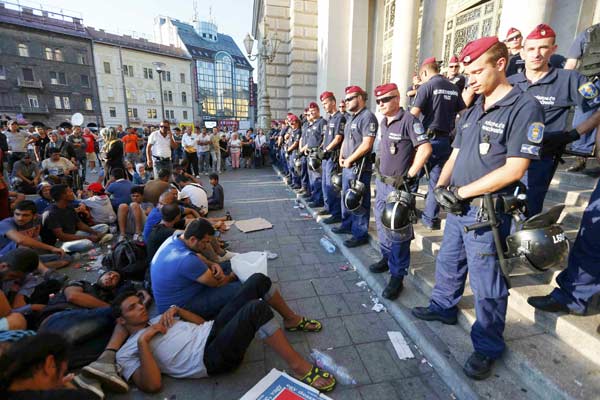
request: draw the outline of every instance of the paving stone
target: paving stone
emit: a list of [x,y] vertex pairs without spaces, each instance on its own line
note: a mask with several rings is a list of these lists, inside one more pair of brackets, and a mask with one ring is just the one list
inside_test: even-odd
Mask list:
[[306,280],[319,277],[319,273],[317,269],[311,266],[297,266],[293,267],[282,267],[277,269],[277,274],[281,282],[291,281]]
[[366,292],[345,293],[341,295],[348,306],[351,314],[371,313],[373,311],[371,309],[373,305],[370,294]]
[[309,298],[304,298],[292,301],[288,303],[291,308],[298,314],[306,317],[312,319],[322,319],[327,317],[327,315],[321,304],[318,297],[311,297]]
[[314,287],[318,295],[325,295],[342,293],[347,292],[347,288],[341,280],[337,278],[320,278],[312,281]]
[[367,314],[344,316],[342,318],[347,329],[352,339],[355,344],[365,343],[388,339],[387,331],[376,313]]
[[397,364],[388,350],[385,345],[385,341],[381,341],[362,344],[357,346],[357,350],[365,367],[369,373],[370,377],[373,382],[379,382],[407,377],[403,373],[397,366]]
[[325,350],[331,348],[341,347],[351,345],[352,341],[340,317],[335,317],[331,318],[326,318],[321,320],[323,327],[322,332],[306,334],[306,339],[312,348],[316,348],[320,350]]
[[280,290],[283,298],[287,300],[291,300],[300,298],[313,297],[317,295],[310,280],[300,280],[302,281],[280,282]]
[[[347,369],[348,373],[356,382],[356,386],[373,383],[355,346],[346,346],[323,351],[323,353],[327,354],[334,360],[336,364]],[[353,385],[345,385],[340,383],[339,388],[342,389],[346,389],[356,387]]]
[[320,300],[326,313],[329,317],[345,315],[351,314],[351,311],[349,307],[345,302],[343,297],[340,293],[335,295],[320,296]]
[[[213,398],[218,399],[238,399],[260,380],[268,371],[266,370],[264,360],[255,362],[243,364],[233,372],[217,376],[212,378],[215,383]],[[202,397],[196,396],[197,399]]]
[[359,391],[363,400],[374,400],[387,399],[391,400],[400,398],[392,384],[385,382],[387,383],[382,383],[364,386],[359,389]]

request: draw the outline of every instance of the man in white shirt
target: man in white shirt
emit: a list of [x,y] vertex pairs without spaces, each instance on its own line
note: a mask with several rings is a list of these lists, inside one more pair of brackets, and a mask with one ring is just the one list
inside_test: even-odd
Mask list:
[[[187,160],[188,164],[187,172],[195,176],[199,176],[197,149],[198,133],[192,133],[192,129],[188,128],[182,138],[182,145],[184,152],[184,159]],[[196,131],[200,128],[196,127],[194,128]]]
[[188,197],[193,205],[198,208],[208,210],[208,198],[206,190],[200,184],[193,182],[193,180],[188,177],[184,175],[180,175],[176,183],[181,187],[180,193],[181,193]]
[[4,132],[8,146],[8,172],[12,172],[12,168],[14,163],[22,158],[27,152],[27,145],[36,141],[25,131],[20,129],[17,121],[12,120],[7,123],[8,130]]
[[203,128],[201,133],[198,139],[198,156],[200,169],[200,173],[208,174],[210,170],[210,157],[211,137],[207,133],[206,128]]
[[71,161],[64,157],[61,157],[60,153],[60,149],[56,148],[50,149],[50,157],[42,161],[41,167],[44,172],[51,176],[56,177],[56,179],[60,179],[60,181],[65,182],[69,185],[73,182],[70,176],[71,172],[76,170],[76,167]]
[[268,153],[263,153],[263,147],[268,145],[266,136],[262,128],[258,128],[258,133],[254,139],[255,149],[255,158],[261,161],[259,166],[264,166],[266,159],[266,154]]
[[172,161],[171,163],[172,149],[177,148],[177,143],[174,141],[173,136],[170,130],[170,124],[168,120],[163,120],[160,124],[159,130],[152,132],[148,138],[148,141],[146,151],[147,164],[149,168],[153,168],[154,178],[158,180],[158,172],[162,169],[167,169],[168,171],[172,171]]

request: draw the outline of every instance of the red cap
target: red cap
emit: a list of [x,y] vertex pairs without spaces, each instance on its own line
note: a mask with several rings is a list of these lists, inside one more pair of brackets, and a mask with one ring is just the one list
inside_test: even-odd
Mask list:
[[334,93],[333,93],[329,91],[323,91],[325,92],[321,93],[320,98],[319,96],[320,101],[323,101],[328,98],[333,97],[334,97]]
[[484,37],[470,42],[464,47],[459,56],[459,61],[468,64],[474,61],[478,58],[494,45],[500,42],[496,36],[491,36],[489,37]]
[[427,58],[422,62],[421,67],[422,67],[428,64],[433,64],[437,62],[435,57],[430,57],[428,58]]
[[554,31],[549,25],[545,24],[538,24],[534,29],[527,37],[526,39],[532,39],[530,40],[549,38],[555,38],[556,36],[555,32]]
[[361,94],[365,93],[363,89],[361,87],[357,86],[349,86],[345,88],[345,93],[346,95],[354,93],[361,93]]
[[515,34],[519,34],[520,36],[521,32],[519,30],[513,27],[510,27],[506,35],[506,39],[508,39],[513,36],[515,36]]
[[396,84],[394,83],[388,83],[376,87],[374,92],[377,97],[398,89]]
[[458,57],[455,55],[454,55],[450,58],[449,63],[449,64],[456,63],[460,62],[459,61]]
[[289,117],[296,114],[289,112],[287,113],[287,117]]
[[298,117],[294,114],[293,114],[288,117],[289,121],[293,123],[294,122],[295,122],[299,121]]
[[87,190],[90,191],[91,191],[96,194],[100,194],[104,193],[104,189],[102,185],[98,182],[93,182],[87,186]]
[[308,105],[308,109],[319,109],[319,107],[317,103],[316,102],[312,102]]

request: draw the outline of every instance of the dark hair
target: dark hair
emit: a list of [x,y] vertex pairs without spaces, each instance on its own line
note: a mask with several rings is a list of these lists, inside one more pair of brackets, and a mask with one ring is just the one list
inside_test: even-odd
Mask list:
[[68,189],[68,186],[64,184],[56,184],[51,187],[50,194],[54,201],[59,201],[60,199]]
[[123,179],[125,176],[124,170],[121,168],[114,168],[111,172],[111,176],[115,178],[116,179]]
[[53,356],[57,365],[68,359],[69,346],[67,340],[59,334],[51,333],[41,333],[34,336],[30,336],[22,339],[11,345],[5,353],[0,358],[0,371],[2,371],[0,382],[0,391],[6,390],[14,381],[31,378],[38,369],[42,368],[48,356]]
[[163,220],[167,222],[173,222],[180,214],[181,216],[181,211],[178,204],[176,203],[173,203],[165,205],[160,209],[161,215]]
[[139,185],[137,185],[132,187],[130,193],[133,194],[138,194],[143,195],[144,191],[144,187]]
[[56,148],[51,148],[49,152],[50,154],[61,153],[61,150],[60,149],[55,147]]
[[166,178],[164,177],[169,177],[171,173],[168,169],[164,168],[166,169],[160,169],[158,172],[158,178],[161,179]]
[[190,239],[191,237],[195,237],[199,240],[203,239],[207,235],[211,236],[214,235],[215,231],[211,223],[205,219],[197,219],[188,224],[184,232],[184,239]]
[[23,247],[19,247],[10,251],[0,258],[0,262],[4,262],[8,264],[10,270],[15,271],[22,272],[26,274],[34,271],[38,267],[39,263],[39,258],[38,254],[34,251],[28,248]]
[[495,65],[499,59],[503,58],[506,60],[505,69],[508,67],[509,55],[508,49],[505,43],[501,42],[498,42],[488,49],[484,54],[487,58],[486,63],[493,65]]
[[219,175],[216,173],[210,173],[209,176],[209,180],[216,180],[218,183],[219,179]]
[[15,209],[21,211],[30,211],[34,214],[38,213],[37,212],[37,208],[34,202],[26,199],[21,201],[16,204]]
[[164,124],[166,123],[170,125],[170,121],[166,119],[163,120],[159,123]]
[[139,298],[136,291],[131,290],[127,290],[118,294],[115,298],[111,303],[111,312],[114,318],[118,318],[122,316],[122,310],[121,306],[124,301],[128,298],[134,296]]

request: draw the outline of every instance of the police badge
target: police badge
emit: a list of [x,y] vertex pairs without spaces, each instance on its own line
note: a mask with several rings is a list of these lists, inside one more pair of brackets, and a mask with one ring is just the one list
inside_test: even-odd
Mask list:
[[419,135],[423,134],[425,131],[423,125],[419,122],[418,121],[413,124],[413,129],[416,134]]
[[545,125],[540,122],[535,122],[530,125],[530,126],[528,130],[527,137],[530,142],[535,143],[541,143],[543,139],[544,126]]
[[579,93],[586,99],[590,100],[596,98],[600,93],[599,89],[598,88],[594,83],[590,82],[586,82],[578,88]]

